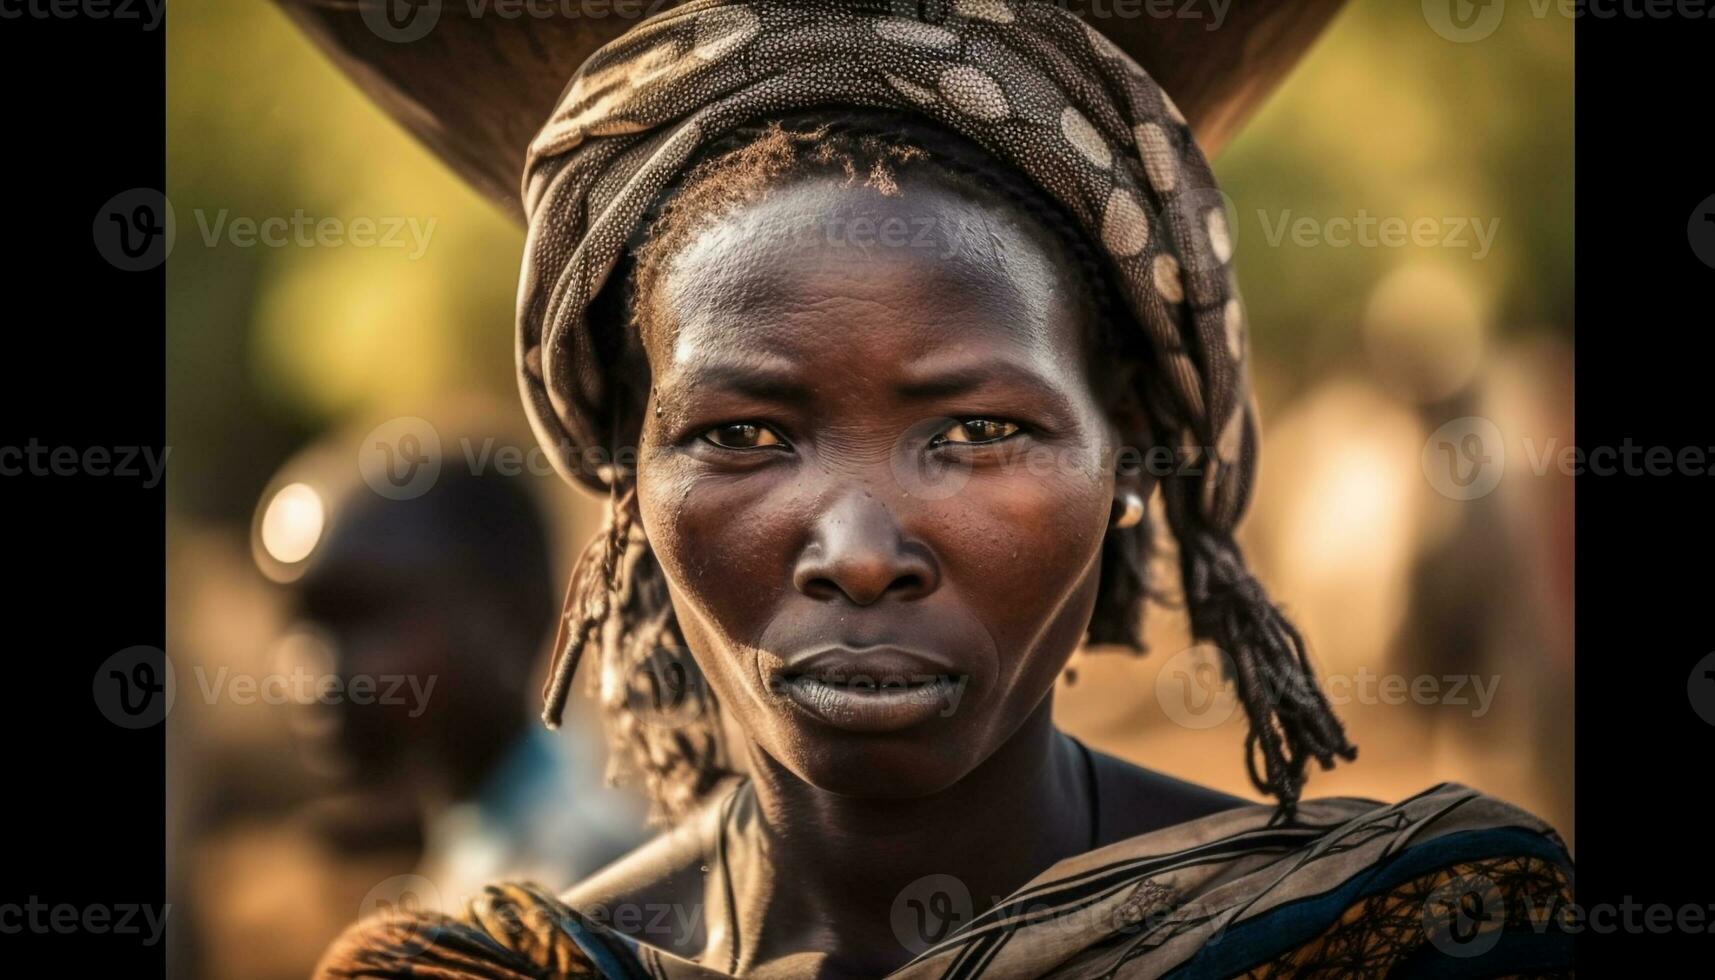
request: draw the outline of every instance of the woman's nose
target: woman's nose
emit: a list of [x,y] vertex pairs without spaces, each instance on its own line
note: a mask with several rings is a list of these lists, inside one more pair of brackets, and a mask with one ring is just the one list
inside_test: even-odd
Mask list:
[[802,593],[816,599],[834,599],[844,596],[857,606],[867,606],[889,595],[901,600],[917,599],[932,592],[939,584],[939,569],[932,553],[924,543],[909,539],[882,502],[863,492],[846,496],[821,515],[794,569],[794,586]]

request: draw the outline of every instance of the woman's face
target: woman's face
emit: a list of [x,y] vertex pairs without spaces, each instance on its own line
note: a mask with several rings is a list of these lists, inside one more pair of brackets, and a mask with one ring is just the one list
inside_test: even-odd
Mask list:
[[942,790],[981,763],[1039,706],[1086,629],[1095,600],[1101,545],[1112,507],[1114,431],[1089,382],[1082,315],[1056,251],[1010,214],[909,174],[892,198],[829,178],[800,179],[705,229],[681,250],[660,286],[648,350],[653,383],[640,436],[638,482],[642,524],[665,574],[684,637],[722,704],[757,747],[802,779],[829,791],[858,796],[915,796]]

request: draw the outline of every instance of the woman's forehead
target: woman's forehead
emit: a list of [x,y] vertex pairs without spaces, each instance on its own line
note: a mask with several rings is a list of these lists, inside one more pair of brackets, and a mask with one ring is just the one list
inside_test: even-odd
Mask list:
[[1076,304],[1067,292],[1075,280],[1036,230],[999,208],[926,181],[904,181],[896,196],[830,179],[799,180],[701,229],[676,256],[654,302],[661,336],[649,346],[657,370],[718,355],[756,358],[765,354],[806,361],[828,356],[830,347],[902,358],[935,357],[962,346],[1039,348],[1048,353],[1077,350],[1082,334]]

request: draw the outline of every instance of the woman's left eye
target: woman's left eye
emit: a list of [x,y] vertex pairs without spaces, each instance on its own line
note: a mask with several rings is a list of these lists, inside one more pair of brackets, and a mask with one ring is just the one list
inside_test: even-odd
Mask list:
[[979,444],[996,442],[1009,437],[1020,431],[1020,425],[1002,420],[979,418],[959,420],[938,435],[934,441],[935,444],[954,443]]
[[768,427],[753,423],[735,423],[717,426],[702,433],[701,438],[722,448],[739,450],[760,448],[783,445],[782,440]]

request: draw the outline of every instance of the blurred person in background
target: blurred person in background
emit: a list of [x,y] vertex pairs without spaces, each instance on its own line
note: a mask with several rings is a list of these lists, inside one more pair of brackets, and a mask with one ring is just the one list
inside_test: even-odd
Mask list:
[[258,514],[256,552],[265,573],[286,584],[292,626],[280,643],[282,674],[315,679],[315,691],[297,691],[302,713],[294,725],[311,759],[335,773],[348,796],[324,808],[320,823],[329,837],[371,841],[401,835],[421,843],[417,876],[376,901],[454,906],[497,874],[516,875],[554,885],[570,883],[615,859],[640,839],[642,816],[601,782],[601,759],[581,740],[541,729],[526,706],[538,682],[538,661],[554,622],[549,531],[538,505],[519,477],[471,469],[425,455],[411,462],[434,475],[428,486],[378,492],[355,475],[361,451],[312,453],[277,477]]

